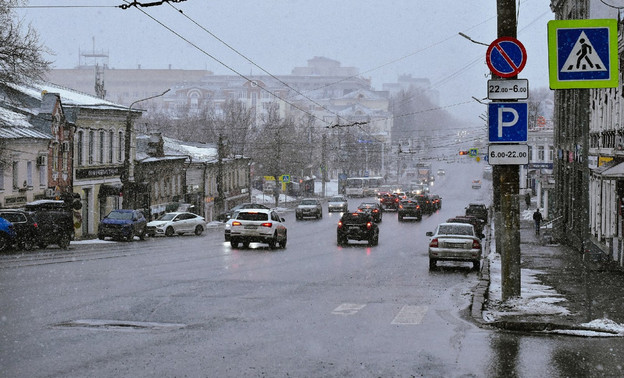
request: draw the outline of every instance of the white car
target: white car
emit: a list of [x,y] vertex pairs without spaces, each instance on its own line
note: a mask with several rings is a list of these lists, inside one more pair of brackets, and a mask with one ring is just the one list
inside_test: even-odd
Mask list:
[[181,235],[187,233],[193,233],[198,236],[202,234],[206,227],[206,220],[201,216],[187,212],[173,212],[163,214],[160,218],[147,224],[147,233],[151,236],[161,235],[168,236],[172,236],[176,234]]
[[230,243],[233,248],[237,248],[241,242],[246,249],[251,242],[267,243],[272,250],[278,245],[282,248],[286,248],[287,238],[287,229],[284,223],[284,218],[281,218],[274,210],[260,209],[241,209],[235,219],[231,222],[230,239]]
[[436,268],[437,261],[463,261],[472,262],[474,269],[479,271],[482,252],[482,247],[480,239],[475,233],[474,227],[470,224],[464,223],[440,223],[434,232],[427,232],[426,235],[431,237],[429,244],[429,269],[432,270]]

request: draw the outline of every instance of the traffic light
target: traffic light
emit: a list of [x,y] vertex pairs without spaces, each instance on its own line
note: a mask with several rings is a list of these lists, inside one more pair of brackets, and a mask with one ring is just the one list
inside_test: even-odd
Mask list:
[[470,153],[467,151],[459,151],[459,155],[467,155]]

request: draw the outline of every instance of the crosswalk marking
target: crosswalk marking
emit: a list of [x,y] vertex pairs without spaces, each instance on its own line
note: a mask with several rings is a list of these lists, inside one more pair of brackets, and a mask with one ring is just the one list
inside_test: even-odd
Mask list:
[[428,306],[405,305],[399,312],[390,324],[411,325],[420,324],[422,321],[428,309]]
[[332,314],[336,315],[340,315],[347,316],[356,314],[356,313],[367,305],[364,304],[344,303],[336,307],[332,312]]

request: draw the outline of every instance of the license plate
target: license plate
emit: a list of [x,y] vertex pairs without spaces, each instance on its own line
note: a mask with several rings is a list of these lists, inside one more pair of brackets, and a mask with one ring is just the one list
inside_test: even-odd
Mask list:
[[353,226],[348,229],[351,231],[359,231],[360,229],[360,228],[356,226]]
[[464,248],[464,243],[447,243],[447,247],[450,248],[456,248],[461,249],[459,248]]
[[248,225],[244,226],[244,229],[257,229],[257,226],[253,225]]

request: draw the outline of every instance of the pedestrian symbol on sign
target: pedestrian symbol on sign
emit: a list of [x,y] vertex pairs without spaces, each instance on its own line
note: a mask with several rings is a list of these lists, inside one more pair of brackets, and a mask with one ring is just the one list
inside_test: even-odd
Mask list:
[[583,31],[576,42],[564,64],[561,72],[575,72],[606,71],[606,68],[584,31]]

